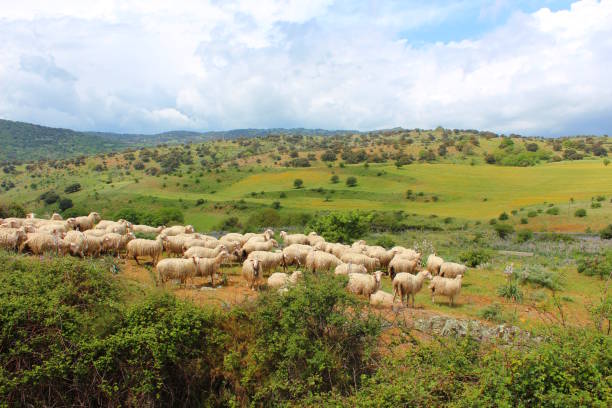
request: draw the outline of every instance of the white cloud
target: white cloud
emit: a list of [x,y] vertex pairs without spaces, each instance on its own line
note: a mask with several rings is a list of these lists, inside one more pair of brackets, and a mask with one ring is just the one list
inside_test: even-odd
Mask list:
[[[178,128],[197,129],[292,126],[363,129],[399,126],[479,128],[533,134],[560,134],[574,132],[610,132],[612,112],[612,76],[607,72],[612,63],[612,0],[585,0],[574,3],[570,9],[554,12],[544,8],[531,14],[516,12],[504,25],[475,39],[415,46],[404,36],[413,28],[440,22],[469,5],[465,2],[431,5],[396,3],[284,0],[203,2],[194,0],[171,3],[159,0],[140,1],[54,2],[27,0],[16,2],[0,1],[0,117],[83,129],[133,131],[158,131]],[[482,9],[480,18],[495,17],[508,3],[495,0]]]

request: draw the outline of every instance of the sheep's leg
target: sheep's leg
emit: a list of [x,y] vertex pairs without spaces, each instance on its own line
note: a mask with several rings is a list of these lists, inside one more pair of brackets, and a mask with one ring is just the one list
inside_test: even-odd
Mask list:
[[135,261],[137,264],[138,265],[140,265],[138,259],[137,255],[135,255],[133,256]]
[[414,310],[415,306],[415,295],[413,292],[412,297],[412,307]]

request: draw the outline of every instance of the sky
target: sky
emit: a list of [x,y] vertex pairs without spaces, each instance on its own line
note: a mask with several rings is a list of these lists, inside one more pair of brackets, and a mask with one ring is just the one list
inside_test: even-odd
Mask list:
[[0,0],[0,118],[82,130],[151,133],[180,129],[201,131],[246,128],[294,127],[367,130],[398,127],[479,129],[528,135],[612,134],[612,0],[550,1],[520,0],[397,1],[355,0],[209,0],[96,0]]

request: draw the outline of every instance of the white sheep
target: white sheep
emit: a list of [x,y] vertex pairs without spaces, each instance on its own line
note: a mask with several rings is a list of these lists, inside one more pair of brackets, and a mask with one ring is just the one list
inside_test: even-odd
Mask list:
[[83,232],[84,235],[87,236],[103,237],[106,233],[106,230],[102,229],[99,230],[95,229],[91,229]]
[[167,235],[160,234],[161,239],[162,238],[165,251],[169,254],[176,255],[182,255],[184,251],[184,246],[186,242],[193,240],[195,236],[191,235],[184,234],[165,236]]
[[72,230],[74,231],[69,231],[63,239],[66,242],[71,243],[76,245],[73,248],[74,251],[71,250],[71,254],[75,256],[79,256],[82,258],[84,258],[88,248],[87,245],[87,236],[82,232]]
[[214,286],[214,275],[219,272],[220,266],[223,261],[229,257],[229,255],[226,251],[222,251],[214,258],[201,258],[199,264],[197,275],[204,277],[208,275],[211,279],[211,285]]
[[89,230],[94,228],[95,224],[101,220],[100,215],[96,212],[92,212],[87,216],[80,216],[75,218],[74,221],[77,228],[81,231]]
[[179,279],[182,285],[186,286],[187,279],[191,279],[196,275],[200,262],[199,258],[193,257],[188,259],[172,258],[163,259],[158,262],[156,266],[158,281],[165,285],[166,282],[171,279]]
[[418,259],[415,259],[403,257],[399,254],[391,260],[388,266],[388,270],[389,276],[393,279],[396,274],[401,272],[412,273],[416,273],[420,266]]
[[387,250],[381,246],[367,246],[365,252],[364,252],[367,256],[378,259],[382,268],[387,268],[389,263],[393,258],[397,252],[396,250]]
[[220,245],[213,249],[195,246],[188,249],[184,252],[183,257],[186,258],[196,257],[203,258],[213,258],[217,256],[220,252],[224,251],[228,252],[228,251],[225,245]]
[[285,271],[287,268],[286,258],[283,252],[274,252],[258,251],[254,251],[249,254],[247,259],[258,259],[260,262],[260,266],[263,273],[269,273],[273,269],[277,268],[278,266],[282,266]]
[[119,257],[121,251],[125,249],[127,245],[131,240],[135,239],[135,235],[129,231],[127,234],[123,235],[116,233],[108,233],[103,237],[102,246],[102,250],[106,253],[112,253],[118,257]]
[[326,252],[318,251],[316,250],[311,252],[307,255],[306,262],[306,268],[313,272],[320,271],[328,271],[334,268],[343,262],[335,256]]
[[334,273],[336,275],[347,275],[350,273],[359,273],[366,274],[368,273],[367,269],[364,265],[349,263],[343,263],[337,266],[336,267]]
[[393,307],[394,298],[392,294],[385,292],[381,290],[378,290],[370,296],[370,303],[372,306],[383,307]]
[[23,227],[19,229],[0,229],[0,247],[16,251],[20,246],[24,242],[28,239],[24,228]]
[[298,244],[292,244],[283,249],[283,253],[285,254],[287,265],[294,265],[303,266],[306,262],[306,258],[309,253],[313,251],[312,247],[308,245]]
[[415,296],[421,289],[424,281],[427,278],[431,279],[430,271],[426,271],[421,271],[416,275],[404,272],[396,274],[392,281],[394,294],[393,301],[395,301],[396,296],[400,296],[400,302],[404,303],[404,297],[406,300],[406,306],[412,296],[412,308],[414,308]]
[[134,233],[149,234],[160,234],[165,227],[166,226],[162,226],[154,227],[146,225],[135,224],[131,226]]
[[98,257],[102,251],[103,247],[103,243],[104,237],[96,236],[86,235],[86,252],[88,256],[94,257]]
[[365,296],[369,299],[371,295],[380,289],[381,285],[381,281],[383,272],[381,271],[377,271],[372,275],[363,274],[357,273],[351,273],[348,275],[349,279],[347,286],[347,290],[352,293]]
[[126,245],[127,251],[126,259],[127,258],[133,257],[138,265],[139,264],[138,257],[148,256],[152,258],[154,267],[156,266],[161,255],[163,251],[163,246],[161,237],[159,237],[155,240],[137,239],[132,240]]
[[444,261],[441,257],[437,256],[434,252],[434,254],[430,254],[427,259],[426,265],[426,269],[434,276],[438,275],[440,272],[440,268]]
[[340,258],[344,263],[351,263],[363,265],[367,268],[369,272],[372,272],[380,267],[380,261],[376,258],[372,258],[364,254],[352,252],[348,252],[343,254]]
[[168,227],[163,229],[161,232],[161,235],[166,236],[174,236],[182,234],[191,234],[195,232],[193,226],[189,225],[185,226],[179,226]]
[[243,247],[241,248],[240,252],[243,258],[246,258],[251,252],[256,251],[270,251],[274,248],[278,248],[278,244],[275,239],[270,239],[265,242],[249,242],[245,243]]
[[242,271],[242,275],[250,289],[254,290],[257,283],[261,274],[260,263],[258,259],[248,259],[243,262]]
[[439,276],[447,278],[453,278],[459,275],[465,275],[467,268],[466,266],[457,263],[449,262],[443,262],[440,268]]
[[55,252],[58,254],[64,255],[71,250],[71,243],[65,243],[59,236],[46,233],[34,233],[28,235],[28,238],[19,246],[19,252],[23,252],[27,247],[34,255],[39,255],[48,252]]
[[308,245],[309,243],[309,237],[304,234],[289,234],[285,231],[281,231],[280,236],[283,240],[283,242],[284,246],[288,246],[294,244],[299,244]]
[[301,271],[294,271],[291,275],[281,272],[276,272],[271,275],[270,276],[267,281],[267,287],[274,289],[279,289],[294,285],[301,279],[303,275]]
[[308,244],[313,247],[318,244],[322,244],[325,243],[325,239],[317,234],[316,232],[310,232],[308,235]]
[[56,213],[53,213],[51,217],[50,216],[50,220],[63,220],[63,218],[60,214]]
[[439,295],[448,296],[449,298],[450,305],[453,306],[454,300],[459,294],[461,289],[462,281],[462,275],[458,275],[454,278],[446,278],[439,276],[434,276],[429,287],[431,291],[432,299],[432,303],[435,303],[435,295]]

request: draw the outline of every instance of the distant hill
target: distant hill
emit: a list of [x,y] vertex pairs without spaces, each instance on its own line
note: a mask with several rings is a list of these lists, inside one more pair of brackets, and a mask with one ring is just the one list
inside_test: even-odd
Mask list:
[[304,136],[319,135],[325,136],[358,133],[357,131],[341,130],[305,129],[301,128],[291,129],[278,128],[270,129],[240,129],[225,131],[196,132],[190,131],[172,131],[155,134],[129,134],[105,132],[83,132],[60,128],[54,128],[27,123],[0,119],[0,163],[34,161],[42,159],[60,159],[120,150],[132,147],[193,142],[199,142],[214,139],[233,139],[241,137],[263,137],[273,134],[300,135]]

